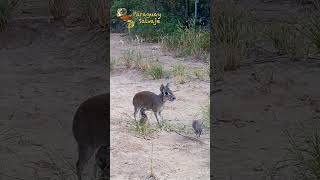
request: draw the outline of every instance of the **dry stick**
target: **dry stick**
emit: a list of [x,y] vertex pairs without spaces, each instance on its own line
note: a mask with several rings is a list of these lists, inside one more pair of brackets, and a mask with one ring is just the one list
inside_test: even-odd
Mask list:
[[154,177],[153,168],[153,142],[152,144],[152,148],[150,161],[151,163],[150,168],[150,173],[151,171],[150,176],[150,177]]
[[153,172],[153,142],[152,144],[152,149],[151,153],[150,157],[151,155],[150,160],[151,164],[150,167],[150,171],[151,171],[148,179],[156,180],[157,178],[155,174]]

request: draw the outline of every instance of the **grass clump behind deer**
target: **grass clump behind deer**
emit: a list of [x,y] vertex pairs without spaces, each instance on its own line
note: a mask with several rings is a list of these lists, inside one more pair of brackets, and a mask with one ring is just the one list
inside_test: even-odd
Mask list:
[[248,49],[248,45],[253,35],[250,32],[252,26],[251,25],[250,16],[241,8],[232,1],[228,0],[229,1],[217,2],[213,3],[214,7],[211,13],[211,20],[213,29],[212,33],[213,37],[213,45],[215,49],[216,56],[223,59],[222,63],[225,70],[234,70],[238,67],[245,57],[246,53]]
[[207,55],[209,54],[210,38],[210,34],[208,30],[203,29],[195,27],[185,28],[182,26],[180,26],[170,35],[163,37],[163,42],[162,46],[167,50],[176,52],[178,56],[191,56],[202,60],[206,62],[208,61]]

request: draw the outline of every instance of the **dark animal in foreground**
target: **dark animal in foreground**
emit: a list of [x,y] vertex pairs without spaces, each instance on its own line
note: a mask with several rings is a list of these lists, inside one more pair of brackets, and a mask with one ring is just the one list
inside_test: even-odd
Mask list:
[[76,172],[79,180],[82,180],[82,173],[84,168],[95,152],[99,151],[100,147],[105,146],[109,147],[109,118],[108,103],[110,99],[109,94],[106,93],[92,97],[83,102],[79,107],[76,112],[74,116],[73,123],[73,134],[77,143],[78,147],[78,160],[76,164]]
[[102,173],[102,176],[100,178],[104,179],[107,178],[107,167],[109,167],[109,151],[109,147],[107,146],[101,146],[97,152],[95,156],[94,174],[96,178],[97,170],[98,167]]

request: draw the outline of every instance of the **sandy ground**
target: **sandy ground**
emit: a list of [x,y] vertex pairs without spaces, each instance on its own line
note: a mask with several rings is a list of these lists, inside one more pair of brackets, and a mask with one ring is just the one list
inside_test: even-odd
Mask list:
[[[124,70],[117,67],[111,75],[110,83],[111,103],[111,179],[147,179],[150,174],[150,163],[152,153],[153,164],[153,170],[156,176],[160,179],[209,179],[210,163],[209,140],[209,131],[205,131],[203,136],[201,136],[200,141],[191,140],[173,132],[158,131],[150,136],[148,140],[137,136],[137,133],[131,130],[129,125],[133,120],[133,110],[132,99],[135,93],[145,90],[160,93],[160,85],[169,82],[177,100],[173,102],[167,102],[163,112],[164,119],[168,120],[172,124],[177,124],[184,125],[190,129],[192,120],[201,118],[201,108],[209,103],[209,81],[194,81],[179,85],[175,84],[172,79],[166,79],[152,80],[143,76],[142,74],[134,70]],[[122,54],[129,48],[142,52],[144,58],[151,59],[158,58],[159,62],[167,68],[180,62],[185,64],[189,67],[200,67],[205,64],[188,60],[184,61],[180,58],[176,58],[162,51],[159,44],[135,43],[129,43],[119,34],[111,34],[111,58],[117,61],[120,61]],[[150,111],[148,115],[150,124],[156,124],[156,119]],[[188,136],[195,137],[194,133],[189,133]],[[153,145],[153,152],[151,153]]]
[[73,115],[78,105],[88,97],[106,92],[105,61],[102,57],[105,49],[105,38],[99,35],[93,36],[93,32],[87,31],[87,27],[83,27],[76,24],[68,24],[79,26],[72,28],[65,28],[58,24],[48,24],[46,17],[46,4],[39,1],[26,1],[22,9],[25,13],[20,13],[10,24],[7,32],[0,33],[0,79],[1,83],[0,94],[0,135],[0,179],[6,180],[15,179],[60,179],[64,177],[68,179],[74,179],[73,171],[77,156],[76,144],[72,135],[71,128]]
[[[320,119],[320,98],[319,94],[320,88],[318,81],[320,73],[320,64],[316,62],[300,63],[279,62],[275,64],[270,64],[258,65],[249,68],[245,67],[236,72],[226,74],[225,83],[218,86],[224,90],[213,96],[214,104],[214,115],[219,121],[214,127],[214,135],[213,144],[222,149],[214,149],[214,171],[215,179],[226,179],[230,178],[241,179],[271,179],[273,173],[276,173],[274,179],[293,179],[296,175],[281,169],[271,172],[275,168],[277,167],[276,163],[287,158],[285,156],[287,152],[285,148],[288,148],[288,137],[284,132],[288,130],[295,132],[300,122],[306,125],[310,125]],[[270,77],[268,71],[274,71],[274,80],[270,87],[270,91],[266,92],[263,83],[256,82],[251,75],[254,71],[263,77]]]
[[[316,122],[320,120],[320,86],[319,82],[320,72],[320,66],[319,59],[310,59],[305,61],[295,62],[291,62],[287,58],[279,57],[275,52],[267,43],[262,42],[262,48],[271,50],[268,52],[260,52],[256,54],[260,56],[250,55],[251,59],[247,59],[248,63],[236,71],[232,72],[226,72],[224,82],[216,84],[215,88],[221,88],[223,92],[217,93],[212,96],[214,121],[212,142],[215,147],[213,153],[213,163],[214,179],[219,180],[231,179],[242,180],[290,180],[299,179],[292,168],[287,168],[286,165],[293,166],[293,163],[286,163],[289,144],[289,140],[285,132],[297,133],[301,123],[309,128]],[[285,22],[302,17],[303,7],[298,7],[294,1],[258,1],[246,0],[239,3],[246,9],[250,9],[256,16],[257,21],[267,24],[267,23],[283,21]],[[269,61],[271,63],[263,63]],[[308,128],[304,129],[308,132]]]

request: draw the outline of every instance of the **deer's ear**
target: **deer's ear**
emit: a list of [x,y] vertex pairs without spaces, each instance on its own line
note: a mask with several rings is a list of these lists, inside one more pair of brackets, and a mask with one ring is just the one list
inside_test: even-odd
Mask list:
[[166,87],[169,88],[169,83],[167,83]]
[[160,89],[161,93],[163,91],[164,87],[163,83],[162,85],[161,83]]

